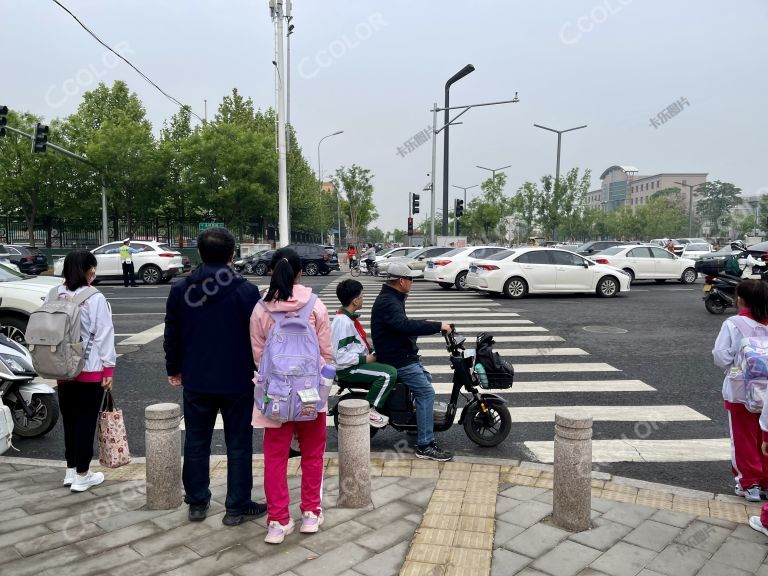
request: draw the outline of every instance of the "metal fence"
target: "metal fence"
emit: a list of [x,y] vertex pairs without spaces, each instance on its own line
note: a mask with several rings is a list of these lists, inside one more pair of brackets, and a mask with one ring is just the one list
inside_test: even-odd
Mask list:
[[[159,217],[146,221],[133,221],[130,226],[126,220],[111,220],[108,224],[108,238],[103,240],[100,220],[67,220],[56,218],[49,218],[34,224],[33,243],[30,238],[27,222],[22,218],[14,216],[0,216],[0,244],[33,244],[41,248],[84,249],[92,249],[110,241],[120,240],[129,237],[134,240],[154,240],[166,243],[175,248],[194,248],[203,222],[197,219],[181,220]],[[245,226],[229,227],[224,223],[226,228],[234,234],[238,243],[271,243],[277,241],[278,229],[276,224],[262,220]],[[322,241],[319,234],[294,231],[291,235],[291,242],[305,242],[314,243]]]

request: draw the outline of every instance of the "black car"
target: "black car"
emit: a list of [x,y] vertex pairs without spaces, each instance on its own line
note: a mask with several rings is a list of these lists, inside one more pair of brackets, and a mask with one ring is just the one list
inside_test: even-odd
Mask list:
[[336,256],[335,267],[332,258],[324,246],[317,244],[292,244],[287,247],[297,252],[301,259],[302,269],[303,273],[308,276],[323,275],[327,275],[334,269],[339,270],[338,259]]
[[23,245],[6,245],[9,260],[18,267],[20,272],[32,275],[38,275],[48,270],[48,260],[44,253],[39,249],[35,247]]
[[276,250],[271,249],[258,252],[243,259],[243,271],[247,274],[251,273],[256,275],[263,276],[267,275],[270,271],[272,258]]
[[581,245],[575,249],[576,253],[583,256],[590,256],[607,248],[625,244],[624,242],[611,240],[612,241],[591,241]]

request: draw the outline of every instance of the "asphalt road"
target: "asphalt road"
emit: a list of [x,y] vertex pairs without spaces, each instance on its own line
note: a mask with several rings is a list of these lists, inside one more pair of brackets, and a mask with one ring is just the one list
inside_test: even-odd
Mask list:
[[[602,299],[592,295],[536,296],[517,301],[479,296],[475,306],[491,306],[493,311],[518,313],[520,318],[565,340],[552,346],[576,347],[588,353],[587,362],[608,364],[621,371],[599,375],[581,374],[557,374],[558,380],[575,380],[615,378],[643,381],[652,390],[624,392],[515,393],[506,396],[512,408],[585,405],[590,406],[644,407],[661,405],[686,406],[702,417],[691,421],[642,419],[619,421],[595,421],[594,440],[631,439],[679,441],[728,438],[727,421],[720,392],[723,374],[712,364],[711,349],[724,316],[718,317],[706,313],[701,297],[701,279],[695,285],[634,283],[631,292],[612,299]],[[166,383],[161,337],[145,344],[120,348],[129,351],[119,358],[115,379],[116,401],[125,414],[132,454],[144,455],[143,409],[156,402],[181,402],[181,393]],[[683,462],[635,462],[595,463],[594,469],[645,480],[716,492],[730,492],[732,481],[728,461],[696,461],[689,453]],[[99,286],[111,302],[118,343],[161,324],[169,286],[127,288],[110,283]],[[553,422],[515,422],[509,438],[497,448],[480,448],[473,444],[458,425],[438,436],[440,443],[458,454],[531,459],[537,456],[524,443],[553,440]],[[20,457],[61,459],[64,453],[61,424],[43,439],[15,440]],[[424,282],[417,282],[409,307],[416,301],[438,304],[457,296],[456,290],[446,291]],[[372,441],[372,451],[390,450],[399,441],[412,438],[385,428]],[[333,272],[330,276],[303,279],[318,293],[328,284],[338,281],[341,275]],[[569,358],[514,358],[515,366],[531,362],[564,362]],[[555,380],[551,374],[517,374],[517,381]],[[214,453],[224,453],[222,430],[214,431]],[[337,441],[334,429],[328,428],[328,451],[336,451]],[[476,322],[485,314],[480,312],[475,318],[455,317],[459,331],[464,323]],[[254,432],[254,451],[261,451],[261,431]],[[369,307],[372,303],[378,280],[367,289]],[[423,350],[445,350],[438,342],[422,345]],[[336,305],[331,293],[324,298],[329,307]],[[489,332],[500,326],[498,321],[485,327]],[[442,374],[434,380],[446,383],[449,376]],[[251,278],[263,287],[265,278]],[[496,348],[519,346],[515,344],[497,344]],[[226,362],[226,358],[211,358],[211,362]],[[440,356],[428,359],[440,365]]]

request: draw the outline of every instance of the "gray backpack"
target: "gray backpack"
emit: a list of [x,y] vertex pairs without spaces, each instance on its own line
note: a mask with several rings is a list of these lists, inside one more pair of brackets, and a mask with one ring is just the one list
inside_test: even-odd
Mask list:
[[91,331],[87,346],[84,351],[81,335],[80,307],[90,297],[99,292],[96,288],[89,287],[73,297],[59,297],[57,286],[50,291],[47,301],[37,310],[30,315],[26,333],[26,339],[36,372],[44,378],[63,380],[73,379],[82,371],[91,349],[95,334],[95,328]]

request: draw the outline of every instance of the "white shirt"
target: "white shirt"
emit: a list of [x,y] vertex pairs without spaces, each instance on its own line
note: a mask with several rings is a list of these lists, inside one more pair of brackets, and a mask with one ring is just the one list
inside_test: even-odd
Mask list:
[[[746,400],[746,393],[743,381],[737,378],[731,379],[729,376],[731,367],[739,351],[741,340],[745,337],[730,317],[729,318],[724,321],[715,343],[712,353],[715,365],[724,369],[725,373],[722,392],[724,400],[731,402],[744,404]],[[749,323],[750,327],[761,325],[751,318],[742,317]]]

